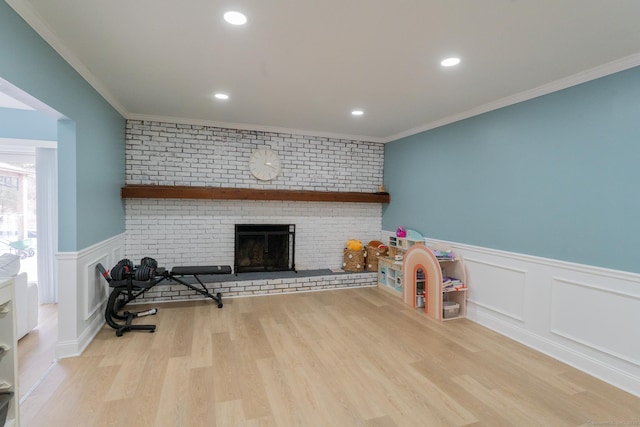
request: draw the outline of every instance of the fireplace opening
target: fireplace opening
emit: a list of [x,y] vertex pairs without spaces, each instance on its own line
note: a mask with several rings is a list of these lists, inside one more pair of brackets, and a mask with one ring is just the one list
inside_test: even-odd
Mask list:
[[295,224],[235,224],[235,241],[234,270],[235,274],[246,272],[277,271],[295,271]]

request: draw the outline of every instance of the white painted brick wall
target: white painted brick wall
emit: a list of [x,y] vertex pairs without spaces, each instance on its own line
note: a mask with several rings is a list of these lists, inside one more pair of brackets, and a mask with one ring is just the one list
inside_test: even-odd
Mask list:
[[125,199],[126,221],[126,255],[135,261],[147,255],[154,258],[163,266],[224,264],[233,266],[235,224],[252,223],[261,224],[296,224],[295,261],[298,270],[341,268],[344,245],[349,238],[357,238],[366,243],[371,240],[379,240],[381,236],[381,205],[365,203],[287,202],[273,201],[193,200],[177,199]]
[[[376,192],[383,180],[384,145],[380,143],[358,141],[301,135],[145,121],[129,120],[126,129],[126,183],[132,184],[181,185],[198,186],[285,189],[329,191]],[[270,148],[279,154],[284,171],[274,181],[262,182],[253,177],[248,171],[248,161],[250,153],[258,148]]]
[[[328,191],[376,192],[383,181],[384,144],[313,136],[158,122],[129,120],[126,132],[126,184],[174,185]],[[356,238],[365,242],[381,239],[381,204],[351,203],[210,200],[126,199],[126,256],[136,261],[145,256],[155,257],[162,266],[223,264],[233,265],[234,225],[238,223],[296,224],[296,266],[298,270],[342,267],[342,253],[346,240]],[[247,169],[250,152],[265,147],[275,150],[281,158],[283,173],[271,182],[263,182],[254,178]],[[278,292],[277,284],[275,289],[259,289],[263,293]]]
[[[245,281],[236,281],[216,283],[204,283],[207,290],[213,294],[220,292],[224,303],[225,298],[238,296],[259,295],[265,295],[333,289],[377,286],[377,274],[372,272],[360,273],[282,279]],[[134,301],[137,303],[206,299],[206,298],[181,284],[159,284]]]

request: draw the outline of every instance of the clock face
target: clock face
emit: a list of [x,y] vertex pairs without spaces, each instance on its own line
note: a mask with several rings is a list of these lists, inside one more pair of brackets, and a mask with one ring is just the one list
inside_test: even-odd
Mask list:
[[258,149],[252,153],[249,162],[249,167],[252,174],[259,180],[273,180],[281,171],[281,164],[278,155],[274,151],[267,149]]

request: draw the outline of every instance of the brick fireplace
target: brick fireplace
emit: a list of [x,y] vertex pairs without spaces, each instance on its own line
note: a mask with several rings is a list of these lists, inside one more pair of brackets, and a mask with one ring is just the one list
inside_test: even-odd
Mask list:
[[[379,143],[284,133],[254,131],[161,122],[131,120],[127,122],[126,143],[126,184],[179,186],[347,192],[376,192],[382,181],[384,147]],[[382,203],[372,203],[262,200],[143,199],[127,198],[125,202],[125,254],[133,260],[152,255],[163,266],[221,264],[234,266],[235,224],[296,224],[295,267],[298,271],[306,270],[340,268],[342,264],[342,250],[346,241],[352,238],[368,241],[381,239]],[[279,153],[283,167],[283,173],[271,182],[257,181],[248,171],[248,157],[254,149],[268,147]]]

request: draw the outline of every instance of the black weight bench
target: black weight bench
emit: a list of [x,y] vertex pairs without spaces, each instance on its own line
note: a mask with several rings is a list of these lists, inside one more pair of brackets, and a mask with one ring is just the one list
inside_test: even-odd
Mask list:
[[[166,279],[174,281],[191,289],[204,296],[215,300],[218,304],[218,308],[222,308],[223,305],[220,292],[214,295],[209,292],[201,280],[199,276],[206,275],[231,274],[231,266],[182,266],[180,267],[173,267],[171,271],[167,272],[162,269],[158,269],[156,277],[160,276],[161,278],[155,283],[157,284]],[[179,278],[178,276],[182,277],[187,276],[193,276],[201,286],[201,289]]]
[[[223,307],[221,293],[211,294],[199,277],[204,275],[231,274],[231,266],[189,266],[173,267],[170,272],[161,267],[157,267],[157,262],[151,258],[144,257],[139,266],[134,266],[129,259],[122,260],[108,272],[99,262],[96,266],[97,269],[107,281],[112,289],[106,306],[105,317],[107,324],[116,330],[116,336],[122,336],[124,332],[133,331],[143,331],[154,332],[157,325],[137,325],[132,323],[135,318],[157,314],[158,309],[154,308],[145,311],[137,312],[124,311],[120,313],[124,306],[134,300],[165,280],[173,281],[217,302],[218,309]],[[200,288],[183,280],[184,276],[193,276],[200,285]]]

